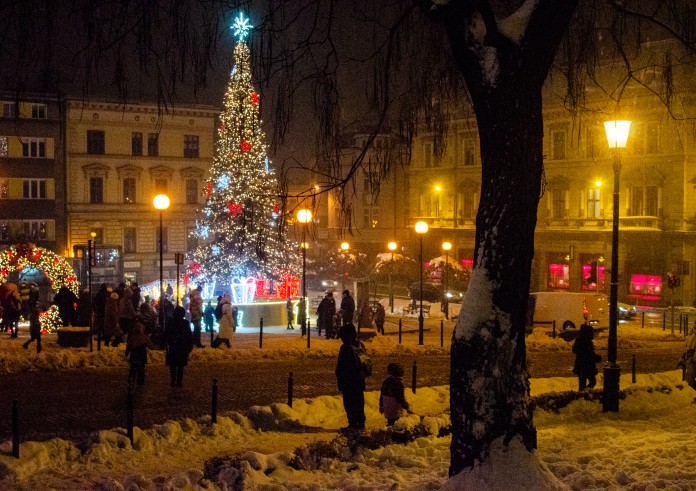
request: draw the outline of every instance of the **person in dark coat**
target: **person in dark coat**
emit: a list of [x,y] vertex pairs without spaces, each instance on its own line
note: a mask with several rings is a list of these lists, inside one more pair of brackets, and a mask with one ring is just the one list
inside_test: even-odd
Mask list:
[[326,337],[329,338],[329,332],[333,322],[333,318],[336,312],[336,304],[331,291],[328,291],[320,303],[317,309],[317,317],[318,315],[317,325],[318,331],[320,336],[322,330],[326,330]]
[[76,321],[79,326],[90,326],[91,308],[90,302],[91,304],[90,294],[88,290],[84,290],[80,292],[78,301],[78,305],[76,311]]
[[386,313],[384,308],[381,303],[377,303],[375,307],[374,315],[373,319],[378,333],[384,334],[384,326]]
[[286,304],[287,319],[288,324],[287,325],[287,329],[294,329],[293,323],[294,319],[294,306],[292,302],[291,298],[288,298]]
[[170,367],[171,387],[178,387],[182,386],[184,367],[187,365],[189,354],[193,348],[193,339],[190,324],[185,318],[185,308],[178,306],[174,309],[172,321],[166,325],[165,334],[166,358],[166,365]]
[[387,426],[393,426],[399,418],[403,415],[404,411],[409,411],[409,405],[405,398],[403,379],[404,371],[402,365],[398,363],[390,363],[387,368],[387,377],[383,382],[380,393],[379,406],[379,412],[383,414],[387,420]]
[[141,290],[139,287],[137,282],[133,282],[131,285],[131,288],[133,292],[132,300],[133,304],[134,311],[138,311],[141,300]]
[[78,301],[77,296],[69,289],[65,286],[62,286],[54,298],[54,304],[58,306],[60,316],[63,326],[75,325],[75,307]]
[[339,391],[342,393],[344,407],[348,420],[348,430],[362,430],[365,426],[364,399],[365,379],[358,354],[356,350],[357,342],[357,334],[354,324],[346,324],[341,329],[340,336],[343,343],[340,348],[335,372]]
[[215,309],[212,305],[211,301],[208,301],[204,310],[203,316],[205,327],[205,332],[209,332],[213,331],[215,322]]
[[346,289],[343,292],[340,307],[342,314],[342,323],[344,324],[353,323],[355,311],[355,302],[354,298],[350,295],[350,291]]
[[27,302],[28,306],[30,329],[29,327],[30,339],[23,344],[23,349],[28,349],[29,345],[35,340],[37,343],[36,350],[37,354],[42,351],[41,340],[41,335],[40,316],[41,307],[38,302],[39,298],[39,289],[36,283],[31,283],[29,298]]
[[596,375],[598,371],[595,364],[602,360],[599,355],[595,354],[593,340],[594,331],[590,325],[582,324],[580,328],[578,336],[573,345],[572,350],[576,357],[573,372],[578,376],[579,382],[579,391],[583,391],[586,387],[592,389],[596,384]]
[[94,297],[93,303],[94,317],[94,331],[100,339],[104,333],[104,319],[107,300],[109,296],[106,283],[102,283],[99,290]]
[[128,377],[128,382],[130,386],[136,384],[140,386],[144,385],[145,377],[145,366],[147,362],[147,350],[157,348],[150,340],[146,332],[145,327],[140,316],[136,317],[127,338],[125,354],[128,359],[130,367]]

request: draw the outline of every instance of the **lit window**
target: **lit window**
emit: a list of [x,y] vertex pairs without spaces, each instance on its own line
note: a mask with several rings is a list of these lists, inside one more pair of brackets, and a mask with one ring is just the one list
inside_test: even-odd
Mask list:
[[549,279],[548,284],[549,288],[556,289],[569,289],[569,265],[562,263],[556,263],[554,264],[549,264]]
[[662,280],[660,276],[656,275],[635,274],[631,275],[630,294],[643,299],[659,299],[662,294]]
[[589,188],[587,194],[587,218],[600,218],[600,189],[596,188]]
[[599,291],[603,291],[605,283],[605,272],[604,274],[605,267],[601,261],[592,261],[588,264],[582,264],[582,290]]

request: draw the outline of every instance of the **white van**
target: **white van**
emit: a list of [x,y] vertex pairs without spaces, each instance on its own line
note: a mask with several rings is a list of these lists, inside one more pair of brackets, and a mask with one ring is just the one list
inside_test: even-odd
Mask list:
[[540,322],[549,323],[555,320],[557,329],[565,330],[578,328],[585,322],[594,327],[607,327],[609,323],[609,308],[607,296],[601,293],[591,292],[576,293],[562,292],[538,292],[530,294],[528,305],[527,323],[529,327]]

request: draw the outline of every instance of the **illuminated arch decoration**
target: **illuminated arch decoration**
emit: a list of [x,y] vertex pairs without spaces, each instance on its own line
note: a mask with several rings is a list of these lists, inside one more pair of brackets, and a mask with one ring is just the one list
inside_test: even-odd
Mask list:
[[50,282],[52,288],[56,293],[61,287],[65,286],[76,295],[79,295],[79,283],[73,269],[67,261],[53,252],[30,243],[22,243],[0,252],[0,283],[6,282],[10,273],[14,271],[21,271],[28,268],[40,269],[46,275]]

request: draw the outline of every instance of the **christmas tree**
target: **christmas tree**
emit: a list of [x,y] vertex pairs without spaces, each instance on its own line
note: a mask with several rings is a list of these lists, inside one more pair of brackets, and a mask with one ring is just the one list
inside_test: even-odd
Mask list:
[[224,99],[224,110],[220,116],[220,125],[217,131],[216,150],[209,178],[205,187],[206,203],[199,213],[194,235],[204,242],[190,254],[190,277],[197,282],[214,282],[229,284],[234,277],[252,277],[278,280],[297,270],[297,245],[286,240],[278,200],[278,183],[266,153],[265,137],[259,115],[259,95],[252,85],[250,51],[245,41],[251,27],[247,19],[240,14],[232,27],[238,40],[234,50],[235,63]]

